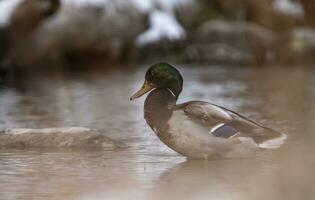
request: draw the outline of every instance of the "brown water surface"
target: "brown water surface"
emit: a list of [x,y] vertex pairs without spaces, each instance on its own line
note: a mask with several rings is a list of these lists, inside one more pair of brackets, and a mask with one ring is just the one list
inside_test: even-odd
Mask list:
[[139,68],[124,70],[116,70],[105,73],[86,73],[38,78],[23,80],[17,85],[0,88],[0,128],[34,128],[76,126],[83,126],[100,129],[107,135],[128,145],[128,148],[116,152],[100,151],[87,151],[7,150],[0,150],[0,200],[20,199],[57,200],[69,199],[90,200],[113,199],[200,199],[231,200],[256,200],[275,199],[280,200],[315,199],[315,133],[315,70],[303,68],[286,68],[276,67],[256,68],[209,66],[204,68],[193,66],[185,66],[180,68],[184,78],[184,89],[179,101],[198,100],[206,100],[232,109],[280,131],[287,133],[288,139],[285,145],[279,150],[264,152],[253,158],[206,161],[188,161],[162,144],[148,127],[143,118],[143,98],[133,102],[129,101],[129,96],[141,86],[146,68]]

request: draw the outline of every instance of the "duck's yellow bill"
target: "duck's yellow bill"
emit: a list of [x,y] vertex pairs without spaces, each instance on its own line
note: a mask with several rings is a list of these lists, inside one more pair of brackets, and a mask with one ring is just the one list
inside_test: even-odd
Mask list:
[[153,89],[155,88],[151,85],[150,85],[146,80],[140,90],[135,93],[135,94],[130,97],[130,101],[134,100],[135,99],[140,97],[146,93],[152,90]]

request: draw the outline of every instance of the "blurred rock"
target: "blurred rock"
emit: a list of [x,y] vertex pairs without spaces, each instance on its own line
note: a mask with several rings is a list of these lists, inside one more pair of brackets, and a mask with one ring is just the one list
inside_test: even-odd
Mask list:
[[272,59],[271,55],[273,50],[273,46],[276,39],[276,35],[272,31],[253,23],[247,22],[237,22],[218,20],[212,20],[207,22],[206,22],[193,34],[191,44],[188,49],[187,54],[189,60],[210,61],[229,63],[242,63],[263,62],[267,62]]
[[[134,42],[136,37],[147,28],[147,16],[139,11],[129,3],[129,7],[121,7],[109,13],[104,10],[94,7],[84,7],[75,9],[71,9],[71,7],[65,7],[61,12],[57,19],[55,24],[50,27],[50,32],[57,36],[57,42],[61,44],[61,48],[65,55],[68,62],[79,64],[84,64],[86,60],[88,62],[100,60],[104,63],[120,62],[126,60],[135,47]],[[83,16],[82,13],[86,13]]]
[[57,67],[85,65],[87,63],[100,62],[104,63],[117,62],[124,60],[132,50],[136,36],[146,29],[147,20],[146,15],[140,12],[134,7],[130,3],[111,10],[104,9],[92,6],[78,7],[71,5],[64,6],[57,12],[58,9],[52,9],[53,3],[46,7],[42,5],[52,0],[29,0],[23,2],[13,11],[9,25],[10,37],[10,57],[14,64],[20,68],[35,68],[39,69],[43,68],[50,69]]
[[162,39],[157,42],[151,43],[146,45],[142,47],[138,47],[138,49],[135,49],[134,55],[133,57],[134,61],[139,62],[161,62],[161,60],[170,62],[172,61],[177,62],[186,61],[186,58],[184,53],[186,48],[187,48],[187,41],[185,40],[179,40],[173,41],[166,39]]
[[6,56],[7,56],[8,48],[7,32],[5,28],[0,28],[0,66],[2,65]]
[[248,64],[253,63],[254,59],[253,57],[254,55],[249,51],[241,50],[223,43],[214,43],[212,44],[203,44],[205,45],[199,44],[194,44],[187,48],[185,53],[186,55],[186,60],[190,62],[204,62],[222,64],[232,64],[230,65],[237,64]]
[[301,3],[305,13],[304,20],[304,22],[306,25],[313,26],[314,28],[315,24],[315,1],[313,0],[300,0],[299,2]]
[[188,3],[182,4],[176,7],[176,8],[174,11],[176,18],[180,25],[189,33],[192,28],[193,30],[195,26],[200,24],[200,20],[201,22],[203,20],[201,16],[200,15],[204,5],[202,2],[203,1],[189,1]]
[[43,22],[43,20],[55,14],[60,7],[60,1],[58,0],[25,0],[21,2],[17,5],[17,6],[13,11],[10,17],[9,23],[9,27],[10,33],[11,34],[15,35],[16,34],[20,36],[23,35],[25,36],[30,34],[34,32],[39,25],[39,24]]
[[[43,25],[46,20],[51,18],[55,14],[59,8],[60,4],[59,0],[28,0],[26,1],[21,1],[16,7],[11,14],[8,26],[9,54],[9,58],[13,65],[21,69],[28,68],[39,67],[53,63],[53,59],[51,59],[50,50],[53,43],[49,40],[41,40],[38,35],[38,29]],[[52,55],[55,57],[55,53]]]
[[63,128],[56,128],[34,129],[7,129],[0,132],[0,148],[23,148],[21,149],[30,148],[46,148],[53,149],[58,148],[85,149],[113,150],[122,147],[123,145],[108,138],[98,131],[93,129],[86,128],[80,127],[65,127]]
[[297,27],[297,28],[284,35],[277,43],[277,60],[278,60],[285,63],[311,63],[315,62],[315,28],[311,27]]
[[[276,1],[287,1],[285,0],[266,0],[262,1],[256,0],[218,0],[217,2],[226,16],[231,16],[235,18],[233,19],[239,20],[250,21],[276,31],[286,31],[299,24],[302,22],[303,18],[301,14],[297,15],[288,14],[288,12],[280,12],[277,5]],[[297,6],[300,4],[296,4]]]

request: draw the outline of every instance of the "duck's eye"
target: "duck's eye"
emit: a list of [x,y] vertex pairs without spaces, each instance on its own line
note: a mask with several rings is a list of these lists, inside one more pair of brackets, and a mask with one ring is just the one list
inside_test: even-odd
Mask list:
[[154,76],[155,76],[155,73],[154,72],[150,72],[146,75],[146,79],[149,81],[152,81]]
[[154,71],[151,71],[150,75],[153,77],[154,76],[158,74]]

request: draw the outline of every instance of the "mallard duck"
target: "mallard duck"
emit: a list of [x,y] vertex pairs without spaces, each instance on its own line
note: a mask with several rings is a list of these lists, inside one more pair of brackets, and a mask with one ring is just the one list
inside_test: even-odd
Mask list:
[[196,159],[208,159],[222,157],[235,157],[252,155],[253,153],[263,149],[274,149],[280,147],[284,142],[286,135],[262,125],[235,112],[215,104],[202,101],[191,101],[180,104],[176,104],[183,87],[183,78],[177,69],[171,65],[166,63],[159,63],[153,65],[146,71],[144,83],[140,90],[133,95],[130,100],[136,99],[149,92],[144,104],[144,117],[147,123],[156,134],[162,142],[175,151],[189,158]]

